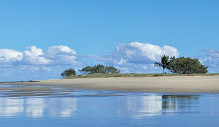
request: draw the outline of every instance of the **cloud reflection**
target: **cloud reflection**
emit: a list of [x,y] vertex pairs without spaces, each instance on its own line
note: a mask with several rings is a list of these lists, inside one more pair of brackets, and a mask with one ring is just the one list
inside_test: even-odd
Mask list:
[[119,103],[118,114],[120,116],[130,116],[134,118],[138,118],[150,116],[155,116],[160,114],[162,109],[162,96],[150,95],[152,96],[145,96],[137,97],[139,96],[131,97],[126,97],[126,100],[124,97],[120,97],[119,99]]
[[49,107],[48,111],[50,116],[57,117],[70,117],[71,115],[75,115],[74,114],[77,110],[77,98],[59,98],[53,99],[55,98],[49,98],[48,101],[48,107]]
[[27,116],[30,117],[34,118],[41,117],[43,116],[45,107],[46,107],[44,100],[44,98],[28,98],[26,101],[26,109],[25,111]]
[[10,98],[4,99],[6,98],[0,98],[0,117],[9,117],[14,116],[19,113],[24,111],[24,100],[22,99],[16,99]]
[[20,112],[20,114],[24,114],[28,117],[35,118],[43,117],[47,112],[50,117],[69,117],[73,115],[77,110],[77,98],[71,98],[67,97],[63,98],[13,98],[1,97],[0,100],[0,117],[12,117],[18,115]]

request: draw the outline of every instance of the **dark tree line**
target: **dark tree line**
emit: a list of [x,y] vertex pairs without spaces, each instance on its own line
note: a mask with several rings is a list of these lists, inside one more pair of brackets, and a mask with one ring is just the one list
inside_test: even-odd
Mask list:
[[155,66],[159,66],[163,68],[163,72],[164,74],[164,70],[167,69],[174,73],[187,74],[194,74],[207,73],[208,71],[207,72],[207,67],[201,64],[202,63],[198,60],[200,59],[194,58],[194,59],[187,57],[189,58],[181,57],[177,58],[173,57],[169,58],[169,56],[165,56],[165,55],[161,57],[161,61],[159,62],[154,62]]
[[[119,70],[112,66],[106,66],[102,65],[98,64],[100,65],[91,66],[87,66],[83,68],[80,70],[78,71],[82,71],[80,72],[88,74],[97,73],[120,73],[120,70]],[[71,69],[68,69],[61,73],[61,76],[64,78],[71,76],[76,76],[76,71],[74,69],[70,68]]]
[[81,69],[80,71],[84,73],[90,74],[95,73],[120,73],[120,70],[119,70],[112,66],[106,66],[102,65],[98,64],[100,65],[91,66],[87,66]]

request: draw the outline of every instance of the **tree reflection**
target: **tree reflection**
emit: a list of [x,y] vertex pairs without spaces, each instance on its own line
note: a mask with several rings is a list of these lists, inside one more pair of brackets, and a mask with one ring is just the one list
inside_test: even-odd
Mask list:
[[184,109],[189,109],[194,106],[198,103],[199,97],[198,95],[163,95],[162,98],[162,107],[163,111],[174,111]]
[[186,112],[188,113],[194,109],[193,107],[197,106],[199,100],[199,96],[195,95],[150,95],[148,96],[129,96],[119,97],[118,106],[118,115],[122,117],[125,116],[129,116],[135,118],[150,117],[154,116],[158,116],[162,114],[162,113],[173,112]]

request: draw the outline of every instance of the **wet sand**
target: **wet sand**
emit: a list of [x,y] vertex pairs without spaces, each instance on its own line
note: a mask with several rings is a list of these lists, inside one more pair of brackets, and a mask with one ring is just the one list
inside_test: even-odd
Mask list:
[[[145,92],[178,93],[219,93],[219,76],[163,76],[159,77],[131,77],[119,78],[121,77],[115,78],[86,78],[68,79],[46,80],[42,80],[39,82],[21,82],[11,83],[9,84],[26,85],[33,85],[48,86],[52,85],[53,86],[55,85],[63,87],[70,87],[78,89],[84,89],[105,90],[123,91],[140,92]],[[8,90],[13,89],[17,89],[15,88],[0,88],[0,90],[6,89]],[[42,90],[46,90],[49,88],[45,87],[41,87],[40,89]],[[33,87],[31,88],[25,89],[27,90],[38,89]]]

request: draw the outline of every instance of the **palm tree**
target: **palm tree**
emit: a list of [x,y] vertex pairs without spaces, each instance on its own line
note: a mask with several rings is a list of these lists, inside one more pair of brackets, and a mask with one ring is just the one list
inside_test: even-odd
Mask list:
[[164,70],[168,67],[169,63],[169,56],[164,55],[161,57],[161,61],[159,62],[156,61],[154,64],[155,66],[159,66],[163,68],[163,72],[164,74]]

